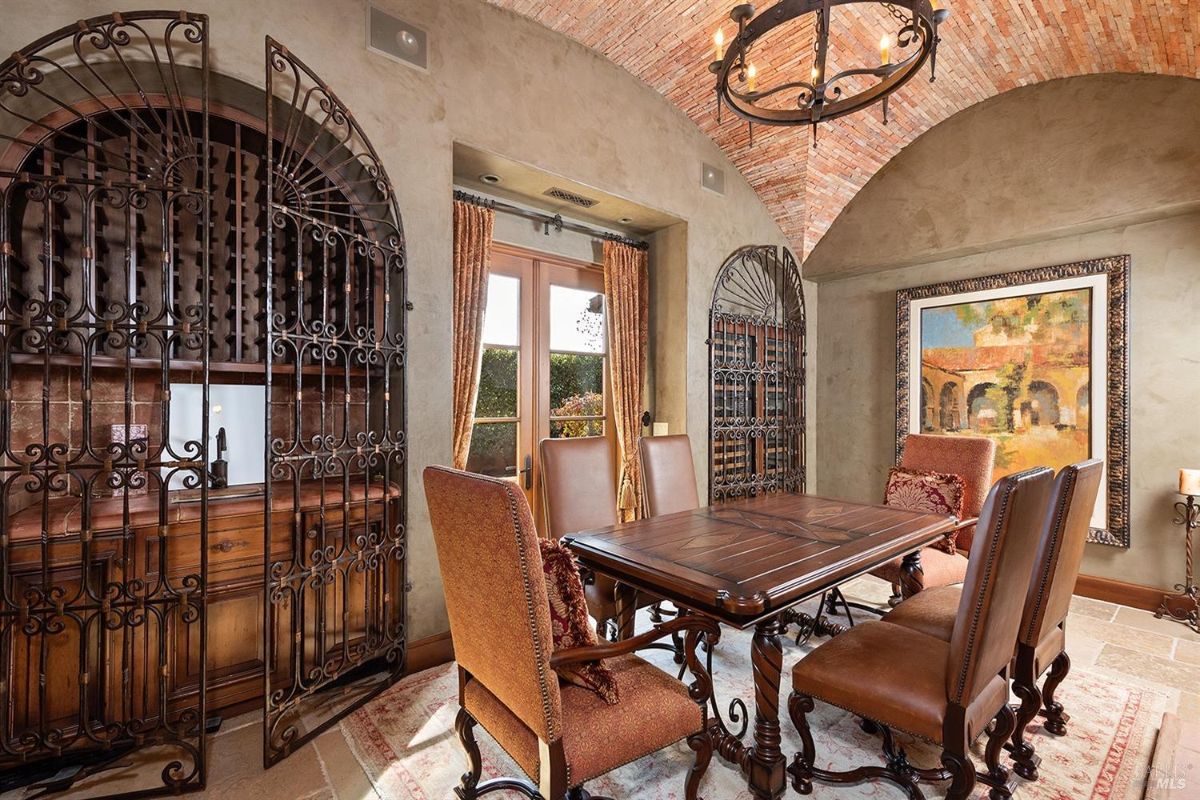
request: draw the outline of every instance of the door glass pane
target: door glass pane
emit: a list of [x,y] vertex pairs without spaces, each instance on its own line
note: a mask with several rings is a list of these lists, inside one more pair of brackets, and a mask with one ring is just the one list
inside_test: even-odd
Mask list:
[[505,422],[503,423],[478,423],[474,425],[467,465],[468,471],[495,477],[512,477],[516,475],[517,450],[517,422]]
[[520,326],[520,278],[502,275],[489,275],[487,301],[485,312],[482,340],[485,344],[503,345],[513,347],[519,346]]
[[603,373],[605,358],[601,355],[582,355],[570,353],[550,353],[550,400],[552,417],[569,416],[600,416],[604,414],[603,393]]
[[550,285],[550,350],[583,353],[605,353],[605,319],[603,294],[593,291]]
[[486,346],[483,350],[475,418],[512,418],[517,416],[519,361],[519,351],[511,349]]
[[550,424],[550,432],[551,438],[570,438],[590,436],[600,436],[604,434],[604,420],[552,420]]

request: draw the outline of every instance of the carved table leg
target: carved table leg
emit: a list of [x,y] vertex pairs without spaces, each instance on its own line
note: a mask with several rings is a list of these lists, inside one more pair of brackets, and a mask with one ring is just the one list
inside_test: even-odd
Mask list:
[[924,585],[924,579],[921,561],[921,551],[917,550],[904,556],[901,563],[901,596],[906,599],[920,592]]
[[757,800],[773,800],[782,796],[786,787],[786,760],[782,754],[779,715],[779,695],[783,661],[781,639],[783,626],[776,616],[757,624],[752,645],[752,662],[755,684],[755,702],[754,745],[745,766],[751,791]]
[[618,583],[615,592],[617,637],[618,641],[622,641],[632,637],[634,633],[637,593],[635,588],[622,583]]

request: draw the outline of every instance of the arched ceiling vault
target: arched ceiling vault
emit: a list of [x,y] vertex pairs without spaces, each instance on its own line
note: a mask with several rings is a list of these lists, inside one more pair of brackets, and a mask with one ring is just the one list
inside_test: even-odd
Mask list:
[[[943,28],[936,84],[919,77],[901,89],[891,102],[891,122],[884,126],[877,108],[821,125],[819,145],[814,149],[807,129],[755,129],[753,146],[749,145],[746,126],[728,114],[717,124],[712,77],[708,71],[712,32],[722,23],[728,36],[734,29],[727,16],[733,0],[487,0],[531,18],[602,53],[659,91],[719,144],[759,194],[799,253],[806,257],[848,202],[883,165],[917,136],[960,110],[1007,90],[1056,78],[1111,72],[1152,73],[1200,78],[1200,0],[948,0],[954,14]],[[870,58],[882,32],[876,19],[849,7],[835,19],[835,28],[845,25],[843,41]],[[776,55],[766,69],[804,62],[812,48],[811,31],[800,30],[785,44],[777,38],[767,48]],[[759,2],[760,10],[774,3]]]

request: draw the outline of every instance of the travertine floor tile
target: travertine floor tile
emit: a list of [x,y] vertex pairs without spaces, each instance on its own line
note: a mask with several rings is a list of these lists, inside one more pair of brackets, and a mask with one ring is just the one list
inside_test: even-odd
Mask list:
[[1077,616],[1072,613],[1067,622],[1066,628],[1068,643],[1077,635],[1082,635],[1092,639],[1167,658],[1171,657],[1174,647],[1173,638],[1140,628],[1109,622],[1105,622],[1086,616]]
[[317,738],[314,743],[330,785],[337,800],[380,800],[369,779],[352,753],[340,728],[336,726]]
[[1148,682],[1186,692],[1195,692],[1200,685],[1200,667],[1187,664],[1107,643],[1096,660],[1096,666],[1106,668]]
[[1200,636],[1181,622],[1165,619],[1158,619],[1154,617],[1153,613],[1126,607],[1119,607],[1114,621],[1119,623],[1168,636],[1196,642],[1200,642]]
[[1073,596],[1070,605],[1070,614],[1074,617],[1084,616],[1110,622],[1113,621],[1119,607],[1115,604],[1089,598]]
[[[1182,639],[1178,639],[1176,644],[1175,659],[1186,663],[1200,665],[1200,642]],[[1200,691],[1200,687],[1197,687],[1197,691]]]

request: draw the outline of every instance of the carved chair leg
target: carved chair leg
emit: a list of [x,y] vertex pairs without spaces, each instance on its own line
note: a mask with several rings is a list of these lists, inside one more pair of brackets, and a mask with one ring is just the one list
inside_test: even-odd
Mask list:
[[960,753],[947,749],[942,752],[941,760],[943,765],[951,775],[951,784],[947,789],[946,800],[966,800],[972,793],[976,784],[976,771],[969,755],[965,751]]
[[1055,700],[1055,691],[1070,672],[1070,660],[1065,650],[1059,654],[1052,664],[1042,689],[1042,698],[1046,719],[1045,728],[1047,732],[1057,736],[1062,736],[1066,734],[1069,717],[1064,711],[1062,704]]
[[695,761],[688,774],[685,789],[685,800],[699,800],[699,787],[712,759],[713,751],[713,740],[708,728],[689,737],[687,741],[689,746],[695,753]]
[[988,738],[985,750],[985,762],[988,772],[981,778],[991,789],[989,796],[990,800],[1006,800],[1012,796],[1011,790],[1007,785],[1009,778],[1009,770],[1001,762],[1004,745],[1012,735],[1016,727],[1017,721],[1016,714],[1006,702],[995,718],[993,728]]
[[805,795],[811,794],[813,790],[812,780],[815,755],[815,746],[806,715],[815,708],[814,700],[809,696],[793,692],[788,699],[788,712],[801,738],[802,750],[796,753],[788,771],[791,775],[793,788],[800,794]]
[[474,800],[477,796],[477,789],[482,767],[481,754],[474,736],[473,729],[476,724],[475,719],[464,709],[460,707],[455,722],[455,728],[460,744],[464,751],[468,761],[468,771],[463,774],[461,778],[460,786],[454,790],[460,800]]
[[1026,730],[1030,722],[1034,720],[1042,704],[1042,696],[1035,682],[1028,682],[1023,679],[1016,679],[1013,684],[1014,693],[1022,701],[1016,712],[1016,725],[1011,737],[1012,749],[1011,755],[1015,773],[1025,780],[1034,781],[1038,779],[1037,760],[1033,745],[1025,739]]

